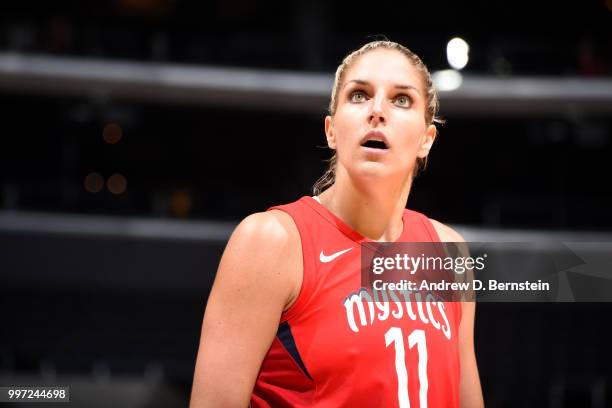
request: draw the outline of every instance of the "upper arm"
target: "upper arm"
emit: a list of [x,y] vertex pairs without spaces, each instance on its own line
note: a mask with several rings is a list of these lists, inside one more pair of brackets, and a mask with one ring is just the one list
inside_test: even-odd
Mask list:
[[462,316],[459,331],[459,345],[461,373],[460,388],[460,404],[462,408],[469,407],[483,407],[484,404],[474,347],[474,330],[475,308],[475,302],[462,302]]
[[237,227],[229,241],[222,257],[209,298],[205,313],[194,377],[191,401],[191,407],[206,406],[247,406],[260,366],[275,336],[282,312],[295,296],[297,282],[296,278],[301,270],[301,247],[297,230],[288,214],[277,211],[250,215]]
[[[461,371],[460,388],[460,403],[461,407],[483,407],[484,405],[481,387],[474,348],[474,326],[476,303],[473,301],[462,302],[462,309],[461,320],[459,328],[459,346]],[[448,242],[465,243],[465,239],[457,232],[453,229],[435,220],[431,220],[442,242]],[[467,245],[460,245],[459,248],[462,256],[469,256]]]

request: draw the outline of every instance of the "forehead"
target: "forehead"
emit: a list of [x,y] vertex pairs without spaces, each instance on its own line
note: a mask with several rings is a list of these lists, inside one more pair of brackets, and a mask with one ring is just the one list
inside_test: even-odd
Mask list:
[[377,81],[382,81],[400,84],[406,84],[420,87],[422,81],[422,77],[413,64],[404,54],[397,50],[389,49],[374,49],[358,57],[348,68],[344,77],[345,82],[350,80],[357,79],[366,80],[372,82]]

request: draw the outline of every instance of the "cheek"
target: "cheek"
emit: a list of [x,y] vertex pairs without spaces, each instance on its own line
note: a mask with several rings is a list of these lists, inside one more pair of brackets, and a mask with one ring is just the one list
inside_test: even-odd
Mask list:
[[400,133],[402,136],[400,138],[402,146],[406,149],[413,151],[417,150],[423,138],[425,132],[425,128],[424,123],[420,123],[423,121],[411,120],[403,123],[400,129]]
[[353,139],[359,137],[358,127],[353,120],[343,120],[343,118],[338,118],[334,126],[336,141],[338,145],[348,144],[352,143]]
[[399,161],[404,165],[401,167],[411,166],[413,162],[415,162],[418,156],[424,137],[425,129],[417,124],[415,124],[406,128],[402,133],[402,137],[399,138],[400,142],[398,146],[401,153],[398,156]]

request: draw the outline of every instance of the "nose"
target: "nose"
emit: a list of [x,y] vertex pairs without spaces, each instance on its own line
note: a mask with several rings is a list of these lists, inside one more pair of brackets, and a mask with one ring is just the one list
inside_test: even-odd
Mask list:
[[384,95],[378,93],[373,99],[370,113],[369,117],[369,121],[371,126],[376,126],[380,123],[385,123],[386,119],[384,111]]

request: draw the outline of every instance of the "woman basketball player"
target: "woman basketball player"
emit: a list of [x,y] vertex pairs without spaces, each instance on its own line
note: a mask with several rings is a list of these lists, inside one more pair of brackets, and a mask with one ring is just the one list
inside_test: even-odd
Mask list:
[[205,313],[191,399],[191,407],[305,407],[482,407],[483,401],[473,345],[474,302],[441,302],[435,307],[428,306],[428,318],[410,302],[390,302],[392,307],[381,307],[380,302],[366,302],[360,295],[360,243],[376,241],[402,241],[411,242],[464,241],[452,228],[405,208],[413,179],[425,162],[436,136],[437,98],[428,69],[415,54],[397,43],[376,40],[349,54],[337,69],[325,130],[328,146],[335,151],[329,170],[315,186],[315,197],[306,196],[293,203],[248,216],[235,230],[222,257]]

